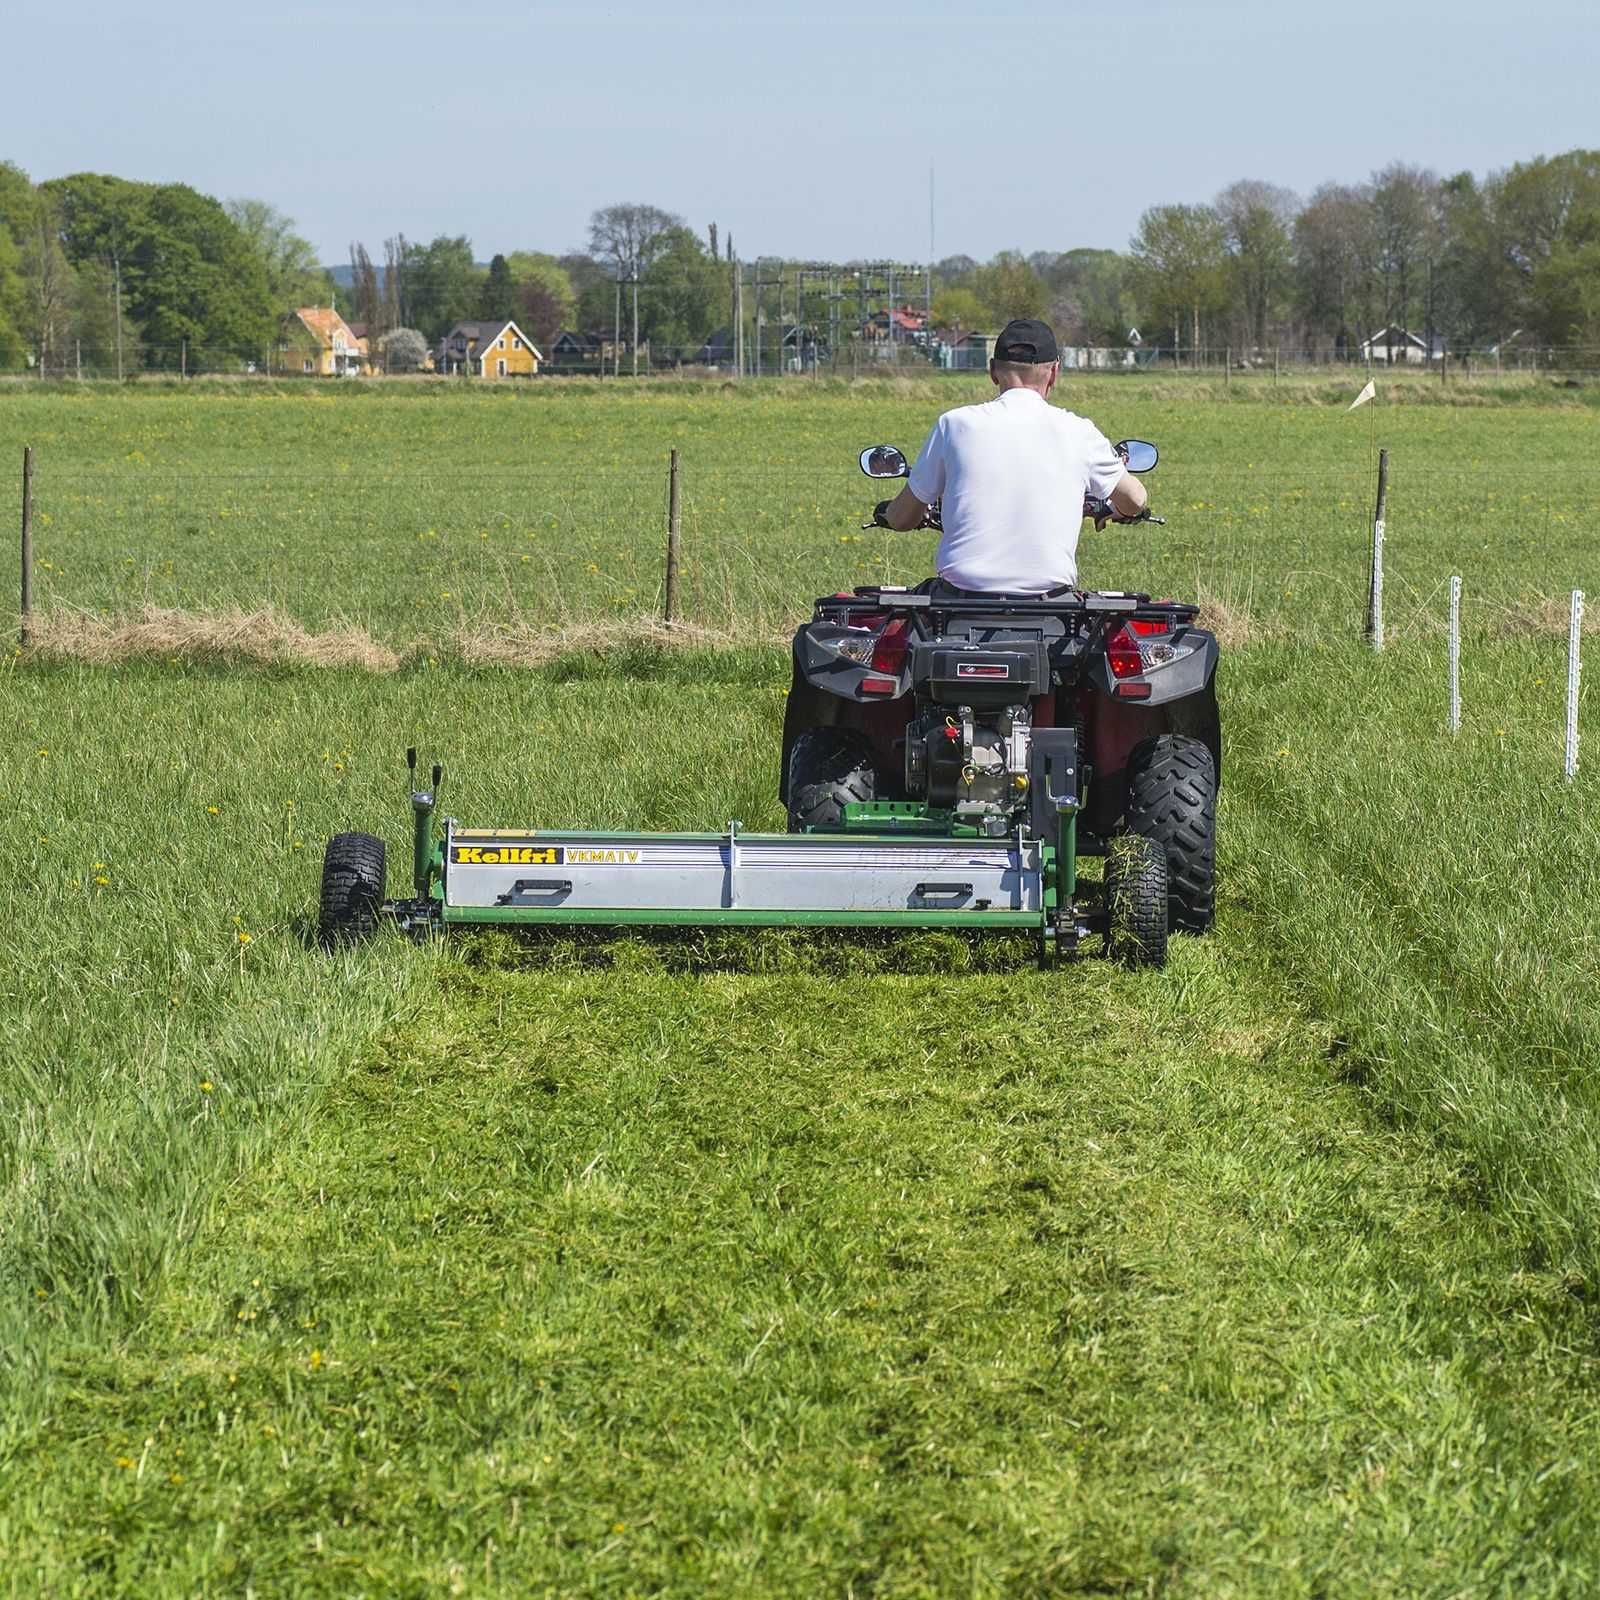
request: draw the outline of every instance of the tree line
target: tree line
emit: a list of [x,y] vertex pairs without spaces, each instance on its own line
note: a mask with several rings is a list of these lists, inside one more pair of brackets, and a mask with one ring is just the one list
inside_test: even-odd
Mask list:
[[[1264,180],[1232,182],[1208,203],[1159,204],[1145,211],[1126,250],[1001,251],[986,263],[955,255],[933,265],[932,323],[938,331],[993,330],[1012,316],[1048,316],[1065,343],[1124,346],[1136,328],[1144,345],[1190,350],[1349,352],[1388,326],[1471,349],[1519,338],[1544,346],[1600,346],[1600,151],[1576,149],[1475,178],[1395,163],[1356,183],[1325,183],[1305,199]],[[148,184],[92,173],[33,183],[18,166],[0,161],[0,370],[29,361],[62,372],[87,351],[98,370],[176,368],[189,352],[252,362],[274,344],[285,316],[301,305],[334,305],[378,344],[404,330],[410,361],[459,320],[511,317],[546,351],[561,328],[632,334],[660,349],[691,350],[731,321],[733,242],[654,205],[617,204],[593,212],[585,248],[564,254],[512,249],[480,266],[468,237],[441,235],[424,244],[397,234],[381,244],[381,266],[360,242],[351,245],[349,283],[337,283],[286,215],[262,200],[220,201],[181,184]],[[829,311],[812,298],[795,314],[824,322]]]
[[1325,183],[1306,199],[1260,179],[1232,182],[1207,204],[1163,204],[1144,211],[1126,252],[1098,250],[1002,254],[985,266],[961,256],[936,264],[933,321],[940,326],[991,327],[1014,315],[1048,316],[1067,343],[1122,346],[1136,327],[1145,345],[1258,354],[1276,347],[1329,355],[1350,351],[1386,329],[1403,330],[1453,348],[1481,348],[1520,338],[1539,346],[1600,346],[1600,151],[1582,149],[1518,164],[1479,181],[1469,172],[1447,177],[1404,163],[1391,164],[1358,183]]

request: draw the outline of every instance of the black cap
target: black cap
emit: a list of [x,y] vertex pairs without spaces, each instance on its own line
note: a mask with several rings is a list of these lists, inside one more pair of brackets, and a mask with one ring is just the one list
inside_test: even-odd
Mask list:
[[1000,333],[993,350],[993,360],[1035,364],[1052,362],[1058,359],[1058,350],[1054,334],[1047,323],[1035,319],[1020,318],[1011,320]]

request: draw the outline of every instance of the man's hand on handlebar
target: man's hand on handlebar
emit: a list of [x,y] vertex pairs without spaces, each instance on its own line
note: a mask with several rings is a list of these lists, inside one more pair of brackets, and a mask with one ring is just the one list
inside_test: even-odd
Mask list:
[[1093,519],[1097,531],[1103,530],[1108,523],[1127,525],[1143,522],[1164,525],[1166,519],[1152,516],[1147,505],[1134,514],[1125,514],[1118,511],[1111,501],[1085,495],[1083,514],[1086,519]]
[[[894,524],[889,520],[888,511],[894,502],[890,499],[876,503],[871,523],[863,526],[869,526],[894,529]],[[916,524],[916,528],[938,530],[942,530],[938,502],[925,508],[920,521]]]

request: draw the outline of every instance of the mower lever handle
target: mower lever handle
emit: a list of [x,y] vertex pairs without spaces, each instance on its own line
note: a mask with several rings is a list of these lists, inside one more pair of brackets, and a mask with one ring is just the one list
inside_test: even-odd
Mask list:
[[499,904],[511,904],[516,897],[536,895],[554,899],[571,893],[573,885],[571,879],[521,879],[515,881],[510,892],[499,897]]
[[914,899],[927,900],[937,898],[948,898],[954,900],[961,900],[972,896],[974,885],[969,882],[923,882],[915,885],[913,892]]

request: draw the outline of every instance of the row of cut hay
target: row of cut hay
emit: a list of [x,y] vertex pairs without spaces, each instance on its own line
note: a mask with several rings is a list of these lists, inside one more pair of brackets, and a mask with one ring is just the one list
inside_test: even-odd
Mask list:
[[105,666],[142,661],[267,666],[292,664],[326,667],[352,667],[378,673],[394,672],[402,660],[395,650],[374,640],[364,627],[345,624],[316,633],[270,606],[248,610],[238,607],[202,612],[146,605],[138,614],[100,615],[68,606],[30,615],[25,655],[48,661],[73,661]]
[[18,659],[109,666],[137,662],[349,668],[387,675],[414,661],[446,658],[466,664],[534,668],[579,655],[604,656],[631,650],[697,650],[787,643],[787,636],[749,625],[732,630],[685,623],[670,624],[648,617],[548,624],[482,619],[464,620],[440,641],[418,640],[399,649],[377,640],[359,623],[341,622],[316,632],[270,606],[196,611],[148,606],[134,614],[101,615],[68,606],[32,613]]
[[[609,656],[635,650],[668,651],[785,646],[789,633],[755,621],[729,627],[682,622],[670,625],[651,617],[539,623],[516,619],[466,618],[439,641],[418,640],[399,649],[374,639],[365,627],[345,621],[315,632],[270,606],[201,611],[145,606],[139,613],[104,616],[67,606],[32,614],[22,658],[107,666],[136,662],[349,668],[387,675],[419,659],[448,659],[468,665],[535,669],[575,656]],[[1200,587],[1200,625],[1214,631],[1222,648],[1232,650],[1283,638],[1288,630],[1284,618],[1254,611],[1245,595]],[[1570,600],[1560,597],[1527,597],[1493,608],[1489,631],[1496,637],[1566,636]],[[1441,631],[1445,620],[1429,611],[1412,618],[1407,634]],[[1585,632],[1600,632],[1600,606],[1585,614]]]

